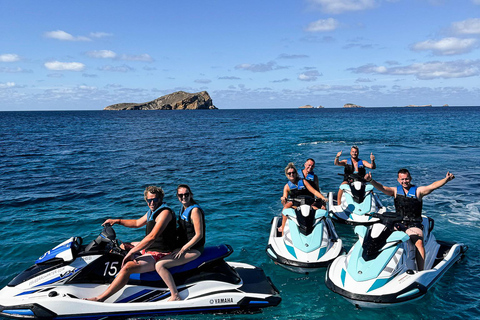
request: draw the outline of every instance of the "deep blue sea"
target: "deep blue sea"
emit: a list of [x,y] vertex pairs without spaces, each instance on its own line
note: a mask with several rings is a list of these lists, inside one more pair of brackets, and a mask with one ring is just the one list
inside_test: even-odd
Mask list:
[[[227,260],[249,263],[261,267],[281,292],[283,300],[279,307],[264,309],[263,313],[248,315],[196,315],[171,317],[175,319],[405,319],[480,319],[480,107],[446,107],[438,108],[294,109],[258,110],[126,111],[0,112],[0,287],[4,286],[20,271],[28,267],[47,250],[72,236],[82,236],[88,242],[101,231],[100,225],[106,218],[138,218],[147,211],[142,192],[148,184],[164,187],[167,203],[178,209],[175,191],[177,184],[187,183],[206,212],[207,245],[226,243],[232,245],[235,251]],[[410,169],[415,184],[426,185],[444,177],[447,171],[454,172],[456,179],[424,198],[424,213],[435,219],[434,233],[439,240],[464,242],[470,246],[465,258],[449,270],[423,299],[404,306],[374,310],[359,309],[327,289],[324,284],[325,271],[304,275],[295,274],[273,264],[265,253],[271,219],[281,211],[280,198],[286,179],[283,171],[288,162],[294,162],[300,169],[307,158],[314,158],[322,192],[336,191],[342,180],[342,168],[333,165],[335,154],[343,149],[342,159],[348,156],[351,144],[360,146],[360,157],[368,160],[371,152],[375,155],[378,168],[372,172],[375,179],[389,186],[396,186],[396,173],[401,166]],[[116,227],[117,235],[121,240],[134,240],[143,238],[144,230]],[[337,231],[348,247],[356,240],[351,227],[337,224]],[[380,195],[385,204],[393,209],[393,199]]]

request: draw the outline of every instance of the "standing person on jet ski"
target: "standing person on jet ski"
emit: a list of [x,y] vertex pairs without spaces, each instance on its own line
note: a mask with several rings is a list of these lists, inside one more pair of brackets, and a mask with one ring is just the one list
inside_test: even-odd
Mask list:
[[155,268],[171,292],[171,296],[167,301],[176,301],[181,300],[173,278],[168,268],[185,264],[199,257],[204,250],[205,238],[205,219],[203,211],[193,198],[193,194],[189,186],[185,184],[182,184],[177,187],[177,196],[182,205],[179,216],[178,223],[179,227],[178,232],[179,241],[178,245],[182,245],[181,249],[177,249],[169,255],[156,263]]
[[[314,196],[321,199],[321,203],[317,202],[317,201],[311,205],[314,209],[318,209],[318,207],[324,208],[324,204],[326,203],[326,198],[318,191],[305,179],[301,179],[298,174],[297,170],[294,164],[290,162],[285,169],[285,174],[289,182],[284,186],[283,195],[281,198],[282,205],[284,206],[283,209],[290,208],[293,206],[293,202],[287,202],[287,197],[295,197],[303,195],[311,196],[313,198]],[[287,219],[286,215],[282,215],[282,225],[277,230],[282,233]]]
[[407,169],[399,169],[397,181],[401,184],[396,187],[387,187],[372,179],[371,172],[364,177],[368,181],[377,189],[389,196],[393,196],[396,212],[403,217],[403,221],[395,226],[396,229],[403,231],[409,235],[411,240],[416,246],[418,255],[416,256],[418,272],[424,269],[425,253],[423,242],[422,205],[423,205],[422,198],[455,178],[453,174],[447,172],[446,177],[427,186],[416,186],[411,184],[411,175]]
[[155,263],[172,252],[176,246],[176,221],[174,212],[169,208],[163,204],[164,192],[162,188],[154,186],[148,186],[144,192],[144,197],[149,209],[145,215],[138,219],[107,219],[103,224],[108,224],[112,225],[117,224],[130,228],[138,228],[146,226],[146,236],[139,242],[125,243],[125,249],[129,250],[123,260],[122,267],[117,275],[105,292],[98,296],[87,300],[103,302],[126,285],[131,274],[136,273],[143,273],[155,270]]
[[[342,151],[338,152],[334,160],[334,165],[339,166],[345,166],[344,173],[344,180],[342,184],[346,184],[347,182],[348,175],[355,173],[362,177],[365,176],[366,172],[365,168],[374,169],[376,168],[375,157],[372,152],[370,156],[371,163],[364,160],[358,158],[359,154],[359,150],[358,146],[354,145],[351,149],[350,153],[351,157],[350,159],[338,160],[342,153]],[[340,205],[343,193],[343,190],[339,189],[337,197],[337,204]]]
[[300,177],[308,181],[315,190],[319,191],[319,181],[318,176],[314,173],[313,169],[315,168],[315,160],[311,158],[307,159],[304,165],[304,169],[300,172],[302,176]]

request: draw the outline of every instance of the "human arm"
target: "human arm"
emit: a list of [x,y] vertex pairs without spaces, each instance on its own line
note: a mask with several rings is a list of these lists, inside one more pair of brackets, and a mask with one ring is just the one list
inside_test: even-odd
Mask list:
[[376,168],[375,157],[372,152],[370,156],[371,163],[367,162],[368,161],[363,161],[364,166],[370,169],[374,169]]
[[116,224],[131,228],[138,228],[144,226],[146,223],[147,217],[146,213],[145,215],[138,219],[108,219],[101,225],[103,226],[107,224],[111,225],[112,226]]
[[303,180],[303,182],[308,191],[313,194],[318,198],[322,199],[322,200],[326,201],[326,199],[321,193],[311,186],[309,182],[307,180]]
[[341,156],[342,152],[341,150],[340,152],[338,152],[336,156],[334,161],[334,165],[339,166],[345,166],[346,162],[346,160],[339,161],[339,157]]
[[287,203],[288,194],[290,190],[289,186],[287,185],[289,184],[285,184],[283,191],[283,194],[281,198],[281,202],[284,207]]
[[448,182],[454,179],[455,177],[454,175],[449,172],[448,171],[446,175],[443,179],[436,181],[428,186],[424,186],[418,187],[417,192],[418,192],[417,197],[420,199],[429,194],[435,190],[443,186]]
[[191,221],[193,222],[195,234],[187,243],[183,245],[180,249],[174,256],[175,259],[178,259],[185,254],[185,252],[189,250],[199,241],[205,236],[203,228],[202,229],[203,223],[203,217],[201,213],[199,208],[193,208],[192,212],[191,213]]
[[371,173],[369,173],[365,175],[365,179],[368,183],[369,182],[378,190],[389,196],[395,196],[396,188],[392,187],[388,187],[384,186],[378,182],[372,179]]

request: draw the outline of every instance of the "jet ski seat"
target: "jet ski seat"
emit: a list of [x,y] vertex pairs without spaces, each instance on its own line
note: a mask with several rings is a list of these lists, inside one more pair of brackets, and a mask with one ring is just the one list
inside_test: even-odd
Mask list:
[[[173,274],[180,273],[195,269],[204,265],[229,256],[233,251],[232,246],[225,244],[221,244],[223,245],[205,247],[204,251],[200,257],[183,265],[177,266],[168,270]],[[130,278],[132,280],[149,281],[157,281],[162,279],[155,270],[150,272],[140,274],[136,273],[131,275]]]

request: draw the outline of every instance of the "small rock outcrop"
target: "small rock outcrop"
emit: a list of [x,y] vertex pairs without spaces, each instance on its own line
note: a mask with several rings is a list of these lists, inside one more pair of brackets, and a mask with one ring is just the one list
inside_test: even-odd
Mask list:
[[357,104],[348,103],[344,105],[343,108],[364,108],[363,106],[355,105]]
[[210,95],[205,91],[194,93],[188,93],[183,91],[179,91],[158,98],[149,102],[143,103],[121,103],[108,106],[103,109],[106,110],[183,110],[190,109],[188,110],[203,109],[217,109],[213,104]]

